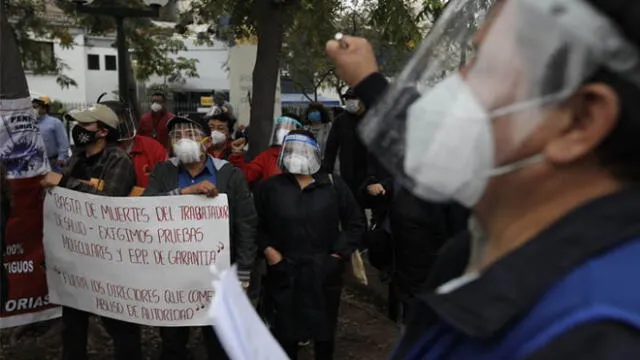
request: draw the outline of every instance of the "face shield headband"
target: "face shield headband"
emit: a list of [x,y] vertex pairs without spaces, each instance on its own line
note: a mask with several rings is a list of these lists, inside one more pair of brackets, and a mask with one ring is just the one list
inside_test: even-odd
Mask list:
[[488,13],[481,0],[452,0],[418,51],[379,104],[369,112],[360,127],[361,137],[372,153],[413,193],[428,201],[457,201],[472,208],[482,196],[490,177],[502,175],[544,159],[540,156],[522,159],[513,156],[546,116],[549,110],[569,97],[598,70],[604,68],[640,86],[639,56],[637,49],[624,38],[614,23],[584,0],[500,0]]

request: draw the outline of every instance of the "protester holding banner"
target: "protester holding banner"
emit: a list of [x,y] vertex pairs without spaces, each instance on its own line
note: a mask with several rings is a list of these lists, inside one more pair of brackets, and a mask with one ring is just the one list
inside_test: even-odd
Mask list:
[[[143,195],[148,196],[195,195],[203,195],[214,197],[221,193],[227,194],[229,205],[231,261],[237,263],[239,279],[246,290],[249,286],[250,273],[254,263],[257,249],[256,238],[257,218],[251,192],[241,171],[226,161],[214,158],[206,152],[211,143],[209,136],[209,127],[205,120],[197,120],[184,117],[174,117],[168,121],[169,137],[176,157],[156,166],[151,175],[149,184]],[[190,328],[185,327],[160,328],[163,345],[161,360],[181,360],[190,358],[187,346]],[[213,327],[202,327],[209,360],[216,360],[228,358],[212,328]]]
[[261,183],[256,192],[256,205],[259,221],[259,248],[264,254],[269,265],[265,287],[272,312],[268,319],[276,337],[291,359],[297,359],[298,341],[314,339],[316,359],[333,359],[335,333],[345,264],[359,244],[364,233],[366,221],[353,195],[343,180],[320,171],[322,161],[320,148],[312,134],[305,130],[293,130],[285,137],[283,148],[278,163],[285,173],[271,178]]
[[[119,132],[119,117],[109,106],[98,104],[91,108],[67,113],[68,120],[77,122],[72,131],[73,142],[79,150],[71,159],[62,174],[52,172],[46,175],[41,184],[45,187],[60,186],[72,190],[106,196],[127,196],[136,183],[136,179],[133,164],[127,153],[118,146]],[[68,307],[63,307],[63,360],[78,360],[87,359],[88,320],[90,313]],[[140,329],[138,325],[103,317],[102,321],[107,331],[114,339],[115,360],[135,360],[142,359]]]

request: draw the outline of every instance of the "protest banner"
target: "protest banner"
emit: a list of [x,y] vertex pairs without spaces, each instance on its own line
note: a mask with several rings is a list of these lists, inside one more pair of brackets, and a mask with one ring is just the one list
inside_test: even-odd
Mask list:
[[41,265],[44,261],[42,243],[42,206],[43,196],[40,184],[41,177],[50,170],[42,137],[39,132],[18,49],[14,34],[5,12],[0,11],[0,101],[0,160],[6,169],[10,185],[11,209],[4,234],[0,233],[2,245],[0,263],[8,278],[9,292],[7,302],[0,304],[0,328],[18,326],[49,319],[60,315],[59,307],[53,308],[48,302],[45,272]]
[[13,207],[7,226],[5,236],[6,246],[4,260],[4,270],[8,273],[9,285],[8,299],[3,306],[2,318],[0,316],[0,328],[14,327],[51,319],[60,316],[60,308],[49,303],[48,292],[44,267],[44,255],[42,239],[42,222],[43,192],[40,183],[40,178],[16,179],[11,181],[11,189],[14,199],[21,199]]
[[226,195],[222,194],[213,199],[200,196],[135,197],[105,197],[76,192],[61,188],[55,188],[47,192],[44,205],[44,241],[47,279],[51,302],[103,316],[150,326],[196,326],[209,325],[213,322],[206,315],[214,294],[209,266],[213,265],[222,270],[230,267],[229,223],[229,208]]

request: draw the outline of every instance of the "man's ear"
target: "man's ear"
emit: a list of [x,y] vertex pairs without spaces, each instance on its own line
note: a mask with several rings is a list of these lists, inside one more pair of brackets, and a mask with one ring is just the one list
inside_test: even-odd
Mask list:
[[571,98],[555,120],[559,121],[558,125],[561,126],[561,132],[546,145],[544,152],[546,157],[550,162],[559,163],[569,163],[584,157],[590,153],[602,143],[616,126],[621,112],[620,100],[615,90],[608,85],[600,83],[585,85]]

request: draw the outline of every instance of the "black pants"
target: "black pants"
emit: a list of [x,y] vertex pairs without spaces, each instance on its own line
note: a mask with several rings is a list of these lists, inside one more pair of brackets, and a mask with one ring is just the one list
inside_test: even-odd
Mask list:
[[[187,346],[189,339],[190,331],[191,327],[162,327],[160,330],[162,341],[162,351],[161,360],[187,360],[190,358]],[[212,326],[201,327],[203,334],[204,342],[207,354],[209,360],[222,360],[229,359],[220,342]]]
[[[318,360],[332,360],[335,348],[335,341],[317,341],[314,343],[315,359]],[[290,360],[298,360],[298,354],[299,346],[297,341],[280,341],[280,343]]]
[[[63,360],[87,360],[87,355],[88,322],[91,314],[86,312],[67,307],[63,307],[62,311],[63,331]],[[140,327],[136,324],[121,321],[103,317],[102,321],[106,330],[113,339],[114,345],[114,359],[119,360],[142,360],[141,341],[141,334]]]

